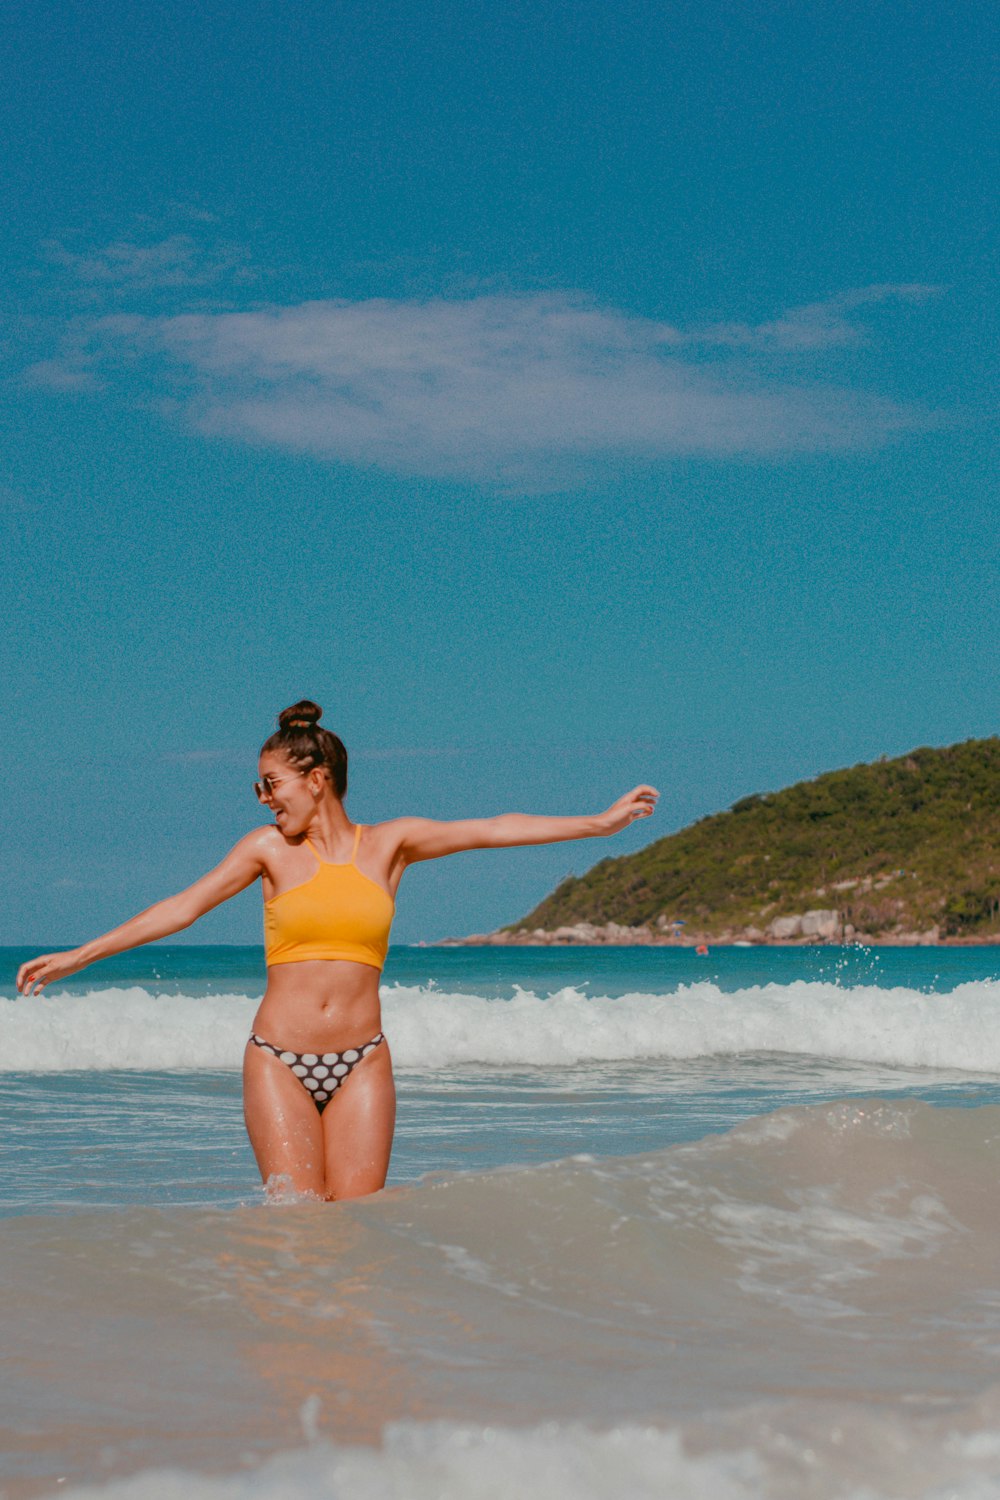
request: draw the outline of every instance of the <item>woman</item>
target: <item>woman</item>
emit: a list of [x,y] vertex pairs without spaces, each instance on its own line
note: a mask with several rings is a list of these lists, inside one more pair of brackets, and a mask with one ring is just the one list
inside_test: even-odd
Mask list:
[[267,985],[244,1056],[244,1106],[248,1132],[264,1183],[331,1200],[357,1197],[380,1190],[386,1179],[394,1128],[395,1094],[389,1047],[381,1031],[379,986],[400,879],[410,864],[471,849],[537,844],[614,833],[654,810],[658,793],[650,786],[637,786],[602,814],[586,817],[548,817],[517,814],[449,822],[406,816],[375,825],[352,825],[343,805],[347,787],[347,750],[336,735],[320,726],[321,708],[303,700],[279,715],[279,729],[261,747],[256,795],[274,814],[274,823],[247,833],[217,867],[181,893],[158,903],[103,936],[72,951],[41,956],[19,968],[17,990],[28,996],[100,959],[174,934],[260,878],[263,890]]

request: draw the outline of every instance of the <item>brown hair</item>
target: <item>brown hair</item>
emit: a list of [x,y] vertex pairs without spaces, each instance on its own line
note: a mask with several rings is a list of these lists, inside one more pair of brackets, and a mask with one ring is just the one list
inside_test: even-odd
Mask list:
[[264,742],[259,753],[274,752],[282,754],[299,770],[307,770],[315,766],[324,766],[329,772],[334,790],[340,801],[346,796],[348,761],[346,748],[337,735],[319,725],[323,709],[311,700],[302,700],[280,712],[278,717],[279,729]]

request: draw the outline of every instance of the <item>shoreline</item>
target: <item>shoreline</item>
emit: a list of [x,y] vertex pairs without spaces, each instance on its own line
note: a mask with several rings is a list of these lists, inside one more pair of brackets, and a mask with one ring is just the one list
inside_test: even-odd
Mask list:
[[681,936],[659,932],[643,927],[630,928],[611,923],[587,933],[565,929],[518,929],[431,940],[426,947],[613,947],[652,946],[678,949],[778,947],[983,947],[1000,946],[1000,933],[971,937],[941,934],[935,928],[924,932],[875,933],[856,932],[829,934],[803,934],[775,936],[757,933],[746,935],[739,931],[718,933],[694,932]]

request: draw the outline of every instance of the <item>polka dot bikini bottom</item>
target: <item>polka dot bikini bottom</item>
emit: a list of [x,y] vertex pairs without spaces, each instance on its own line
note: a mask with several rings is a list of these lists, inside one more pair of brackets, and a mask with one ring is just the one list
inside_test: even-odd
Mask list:
[[335,1052],[298,1054],[278,1048],[253,1033],[250,1039],[255,1045],[272,1054],[284,1062],[309,1092],[320,1114],[357,1064],[385,1040],[381,1032],[369,1042],[358,1048]]

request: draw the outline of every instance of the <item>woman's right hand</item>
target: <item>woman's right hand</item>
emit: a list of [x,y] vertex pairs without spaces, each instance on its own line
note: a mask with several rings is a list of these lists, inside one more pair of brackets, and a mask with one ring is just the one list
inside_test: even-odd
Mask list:
[[21,965],[17,973],[16,984],[18,992],[26,995],[39,994],[45,985],[53,981],[67,977],[86,966],[81,960],[78,949],[65,952],[43,955]]

